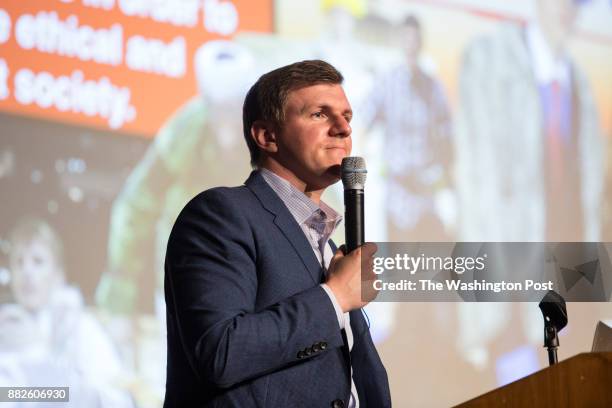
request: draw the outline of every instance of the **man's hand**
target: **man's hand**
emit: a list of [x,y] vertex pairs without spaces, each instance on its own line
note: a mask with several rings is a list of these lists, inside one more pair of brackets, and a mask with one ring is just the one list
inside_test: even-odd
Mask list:
[[342,248],[338,249],[331,261],[328,270],[328,275],[326,283],[333,293],[343,311],[346,312],[356,309],[361,308],[374,299],[378,293],[373,286],[373,282],[377,277],[373,272],[373,256],[377,250],[376,244],[372,243],[366,243],[344,256]]

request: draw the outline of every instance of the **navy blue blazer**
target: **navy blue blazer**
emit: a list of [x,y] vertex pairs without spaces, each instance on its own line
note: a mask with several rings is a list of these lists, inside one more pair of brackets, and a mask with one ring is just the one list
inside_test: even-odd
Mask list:
[[258,172],[253,172],[243,187],[209,189],[191,200],[181,212],[170,235],[165,266],[165,286],[168,351],[165,407],[348,407],[351,365],[361,407],[391,407],[387,375],[372,340],[361,310],[350,312],[354,343],[352,351],[348,353],[332,302],[320,285],[324,278],[322,269],[305,235],[285,205]]

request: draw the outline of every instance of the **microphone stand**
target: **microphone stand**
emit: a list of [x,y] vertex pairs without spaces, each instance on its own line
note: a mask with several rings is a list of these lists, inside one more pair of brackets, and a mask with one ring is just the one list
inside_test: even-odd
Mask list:
[[557,354],[557,349],[559,345],[559,341],[556,327],[551,323],[548,320],[545,324],[544,333],[544,346],[547,348],[549,364],[551,366],[558,363]]
[[567,311],[565,301],[562,296],[550,289],[540,302],[539,307],[542,312],[544,320],[544,346],[547,350],[548,354],[549,366],[556,364],[558,362],[557,351],[559,344],[558,332],[566,326],[568,321]]

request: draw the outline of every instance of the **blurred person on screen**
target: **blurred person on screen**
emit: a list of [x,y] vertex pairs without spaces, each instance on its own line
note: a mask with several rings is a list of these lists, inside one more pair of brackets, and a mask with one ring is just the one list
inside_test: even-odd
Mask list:
[[[153,305],[161,320],[165,318],[163,310],[163,262],[170,229],[182,207],[205,186],[240,182],[239,175],[249,168],[242,158],[247,152],[240,139],[241,126],[240,119],[241,104],[254,68],[254,58],[246,48],[232,41],[217,40],[207,42],[198,49],[194,58],[194,68],[199,86],[198,95],[185,103],[170,117],[159,131],[142,159],[134,168],[112,206],[108,244],[108,272],[104,274],[97,288],[96,300],[101,307],[113,313],[130,315],[139,310],[151,311]],[[151,282],[153,279],[154,301],[142,289],[142,282]]]
[[526,24],[504,24],[496,33],[476,39],[466,49],[460,74],[460,99],[457,123],[457,180],[460,193],[462,239],[478,241],[594,241],[600,238],[600,205],[604,173],[604,166],[601,131],[597,111],[586,76],[570,55],[568,47],[578,10],[585,1],[571,0],[535,0],[536,18]]
[[2,305],[0,309],[0,332],[11,335],[0,336],[0,377],[5,385],[22,386],[70,386],[70,406],[115,407],[133,407],[131,396],[119,386],[123,368],[117,352],[103,328],[93,315],[86,310],[80,290],[66,283],[63,262],[63,251],[61,239],[45,221],[34,218],[26,218],[18,222],[10,235],[10,268],[12,293],[15,303]]
[[[170,230],[182,207],[204,187],[223,184],[239,183],[241,175],[250,168],[243,158],[248,153],[240,137],[241,131],[240,113],[243,96],[247,89],[254,69],[254,61],[250,51],[232,40],[214,40],[204,44],[196,51],[193,63],[198,85],[197,94],[181,106],[166,120],[142,158],[133,169],[112,206],[108,242],[107,270],[103,275],[96,291],[96,302],[110,317],[114,329],[112,334],[134,357],[135,369],[143,379],[142,394],[161,403],[165,381],[165,308],[163,296],[163,264]],[[157,321],[155,326],[148,324],[143,313],[152,314]],[[153,347],[150,352],[145,354],[139,351]]]
[[[568,49],[578,10],[585,1],[565,0],[534,0],[536,16],[525,24],[503,23],[495,33],[476,38],[464,51],[459,80],[460,99],[456,121],[457,182],[459,194],[461,222],[460,229],[462,239],[472,241],[597,241],[600,236],[600,205],[604,174],[603,146],[597,111],[586,76]],[[533,352],[512,354],[528,343],[533,351],[541,342],[541,317],[538,310],[530,304],[493,303],[489,304],[463,303],[457,305],[457,317],[460,322],[456,346],[475,367],[497,364],[499,383],[503,382],[499,369],[510,360],[515,374],[525,375],[534,370]],[[491,358],[502,353],[513,358],[505,362],[504,357],[495,362]]]
[[409,15],[402,22],[397,33],[404,55],[403,64],[394,67],[377,80],[361,111],[361,120],[366,128],[371,128],[377,123],[384,124],[384,173],[386,184],[386,209],[388,216],[387,241],[441,240],[449,235],[436,201],[443,197],[452,196],[450,171],[452,164],[451,118],[446,97],[441,82],[432,74],[425,71],[419,60],[423,44],[421,23],[415,16]]

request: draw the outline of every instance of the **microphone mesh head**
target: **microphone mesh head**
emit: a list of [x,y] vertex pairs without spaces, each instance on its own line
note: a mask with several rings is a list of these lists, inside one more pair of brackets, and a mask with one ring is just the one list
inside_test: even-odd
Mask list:
[[363,189],[366,180],[367,172],[364,158],[360,157],[346,157],[342,159],[341,168],[341,176],[343,185],[345,190],[356,189]]

